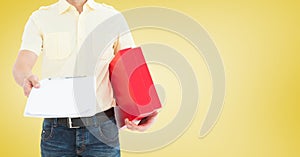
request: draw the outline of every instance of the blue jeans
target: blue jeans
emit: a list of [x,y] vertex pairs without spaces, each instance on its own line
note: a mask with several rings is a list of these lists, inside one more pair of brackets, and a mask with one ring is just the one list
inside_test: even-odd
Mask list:
[[42,157],[119,157],[120,155],[118,131],[116,124],[115,118],[113,117],[105,121],[100,123],[94,123],[96,125],[77,128],[70,128],[63,126],[57,124],[56,120],[52,121],[44,120],[43,124],[43,128],[41,136],[41,151]]

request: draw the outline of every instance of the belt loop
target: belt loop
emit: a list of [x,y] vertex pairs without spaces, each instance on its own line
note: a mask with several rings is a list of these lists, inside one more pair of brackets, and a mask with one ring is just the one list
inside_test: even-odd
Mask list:
[[94,127],[98,127],[98,123],[97,116],[93,116],[92,119],[93,119]]
[[56,119],[55,117],[53,121],[53,126],[56,127],[57,127],[58,121],[57,117]]

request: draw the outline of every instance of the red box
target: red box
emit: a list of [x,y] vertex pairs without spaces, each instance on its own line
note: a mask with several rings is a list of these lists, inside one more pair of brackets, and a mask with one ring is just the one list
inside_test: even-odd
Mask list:
[[131,48],[120,50],[115,56],[111,62],[109,67],[111,83],[112,85],[117,105],[115,108],[115,112],[117,123],[119,127],[123,127],[125,124],[124,120],[127,118],[130,120],[140,120],[145,117],[146,117],[155,111],[161,108],[161,103],[158,96],[155,88],[141,48],[137,47],[138,48]]

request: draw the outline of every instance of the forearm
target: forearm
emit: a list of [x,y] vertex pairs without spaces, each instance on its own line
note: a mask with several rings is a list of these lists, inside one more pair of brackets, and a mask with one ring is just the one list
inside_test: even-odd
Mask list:
[[23,82],[25,78],[29,76],[31,74],[31,70],[32,70],[30,67],[25,65],[23,66],[19,64],[15,64],[13,68],[13,74],[14,78],[18,85],[19,84],[21,86],[23,86]]
[[16,61],[13,68],[13,76],[16,82],[21,86],[23,86],[24,79],[30,75],[31,75],[32,69],[34,64],[35,64],[37,57],[35,54],[29,51],[23,51],[25,50],[21,51],[20,51]]

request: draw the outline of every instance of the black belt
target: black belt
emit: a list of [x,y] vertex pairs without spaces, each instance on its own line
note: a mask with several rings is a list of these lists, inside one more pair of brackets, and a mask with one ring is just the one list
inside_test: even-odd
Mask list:
[[112,108],[110,109],[96,114],[96,115],[89,117],[70,118],[45,118],[46,121],[51,121],[49,122],[55,123],[55,120],[58,125],[65,126],[69,128],[78,128],[88,126],[97,125],[109,119],[110,118],[114,117],[114,109]]

